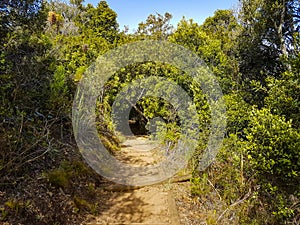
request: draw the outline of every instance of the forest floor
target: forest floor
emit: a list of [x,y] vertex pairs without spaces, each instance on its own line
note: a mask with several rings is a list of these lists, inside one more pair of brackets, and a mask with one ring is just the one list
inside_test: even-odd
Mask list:
[[[216,217],[215,210],[223,212],[222,205],[217,199],[213,191],[210,195],[192,196],[191,191],[190,173],[184,171],[169,180],[159,184],[137,188],[128,188],[114,183],[100,176],[94,171],[88,168],[71,141],[56,147],[61,151],[56,151],[27,166],[28,171],[21,171],[21,176],[18,180],[9,179],[10,183],[0,185],[0,224],[11,225],[17,224],[24,225],[38,225],[55,224],[59,225],[84,224],[147,224],[198,225],[205,224],[209,217]],[[156,145],[146,137],[135,137],[122,143],[122,147],[116,157],[125,162],[138,167],[154,164],[163,158],[163,152],[159,151]],[[231,220],[229,224],[233,224]]]

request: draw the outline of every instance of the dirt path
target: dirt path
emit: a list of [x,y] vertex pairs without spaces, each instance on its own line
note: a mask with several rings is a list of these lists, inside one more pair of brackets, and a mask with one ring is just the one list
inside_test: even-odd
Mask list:
[[[88,224],[116,224],[122,225],[125,224],[148,224],[163,225],[167,224],[174,225],[179,225],[179,218],[174,198],[167,184],[161,184],[141,188],[134,190],[125,190],[117,186],[113,186],[105,190],[111,190],[111,194],[107,200],[107,204],[100,206],[101,214]],[[157,145],[149,140],[145,137],[136,137],[123,142],[121,154],[117,156],[118,159],[137,167],[149,165],[157,163],[163,156],[158,150]]]

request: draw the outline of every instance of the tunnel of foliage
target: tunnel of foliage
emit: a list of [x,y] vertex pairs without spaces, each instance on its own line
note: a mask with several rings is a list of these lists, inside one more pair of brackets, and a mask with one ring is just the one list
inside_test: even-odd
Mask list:
[[[223,145],[215,161],[204,171],[199,171],[196,159],[206,147],[206,141],[210,131],[210,108],[205,95],[187,74],[174,66],[156,62],[146,62],[129,65],[119,70],[106,82],[97,101],[96,112],[96,121],[99,137],[113,155],[120,150],[121,141],[126,135],[115,132],[115,125],[111,119],[112,106],[119,91],[134,80],[151,76],[164,77],[181,86],[193,100],[199,115],[198,121],[201,126],[201,136],[195,158],[190,162],[193,176],[190,194],[218,205],[220,200],[227,210],[218,214],[213,210],[207,211],[207,224],[300,224],[300,218],[300,30],[300,4],[298,0],[239,0],[239,7],[235,10],[219,10],[200,25],[192,19],[183,18],[175,28],[171,23],[172,15],[168,13],[151,15],[143,22],[139,23],[137,30],[130,32],[128,27],[120,28],[117,22],[117,14],[105,1],[101,1],[95,6],[76,0],[68,2],[57,0],[9,0],[0,2],[0,204],[0,221],[15,224],[80,224],[84,215],[97,214],[98,199],[94,197],[97,189],[106,181],[90,169],[81,157],[74,138],[71,119],[73,98],[79,83],[86,71],[97,58],[112,49],[125,44],[148,39],[166,41],[183,46],[199,56],[215,75],[222,89],[227,110],[227,126]],[[175,144],[180,135],[180,120],[174,107],[161,98],[146,96],[133,105],[128,121],[134,135],[150,135],[149,121],[158,117],[163,119],[157,123],[164,126],[158,133],[157,137],[162,144]],[[218,202],[211,196],[213,192],[218,193]]]

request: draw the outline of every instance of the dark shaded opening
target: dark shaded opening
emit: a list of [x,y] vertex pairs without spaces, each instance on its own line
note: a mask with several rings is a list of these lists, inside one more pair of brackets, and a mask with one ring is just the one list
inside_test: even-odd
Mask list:
[[129,119],[128,123],[131,130],[134,135],[144,135],[148,134],[148,130],[146,129],[147,119],[141,112],[139,112],[134,108],[132,108],[129,115]]

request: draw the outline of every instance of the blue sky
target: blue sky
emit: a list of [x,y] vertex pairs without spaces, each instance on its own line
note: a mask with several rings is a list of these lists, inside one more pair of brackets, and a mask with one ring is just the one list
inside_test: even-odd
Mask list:
[[[149,14],[153,14],[158,13],[163,14],[166,12],[172,13],[173,17],[171,23],[176,26],[177,24],[182,18],[184,16],[188,19],[192,18],[195,22],[202,23],[207,17],[212,16],[217,9],[229,9],[237,6],[238,0],[191,0],[183,1],[185,0],[117,0],[106,0],[109,5],[118,15],[118,21],[121,31],[124,27],[124,25],[129,25],[130,31],[137,28],[138,23],[145,21]],[[90,3],[96,6],[100,0],[85,0],[85,4]]]

